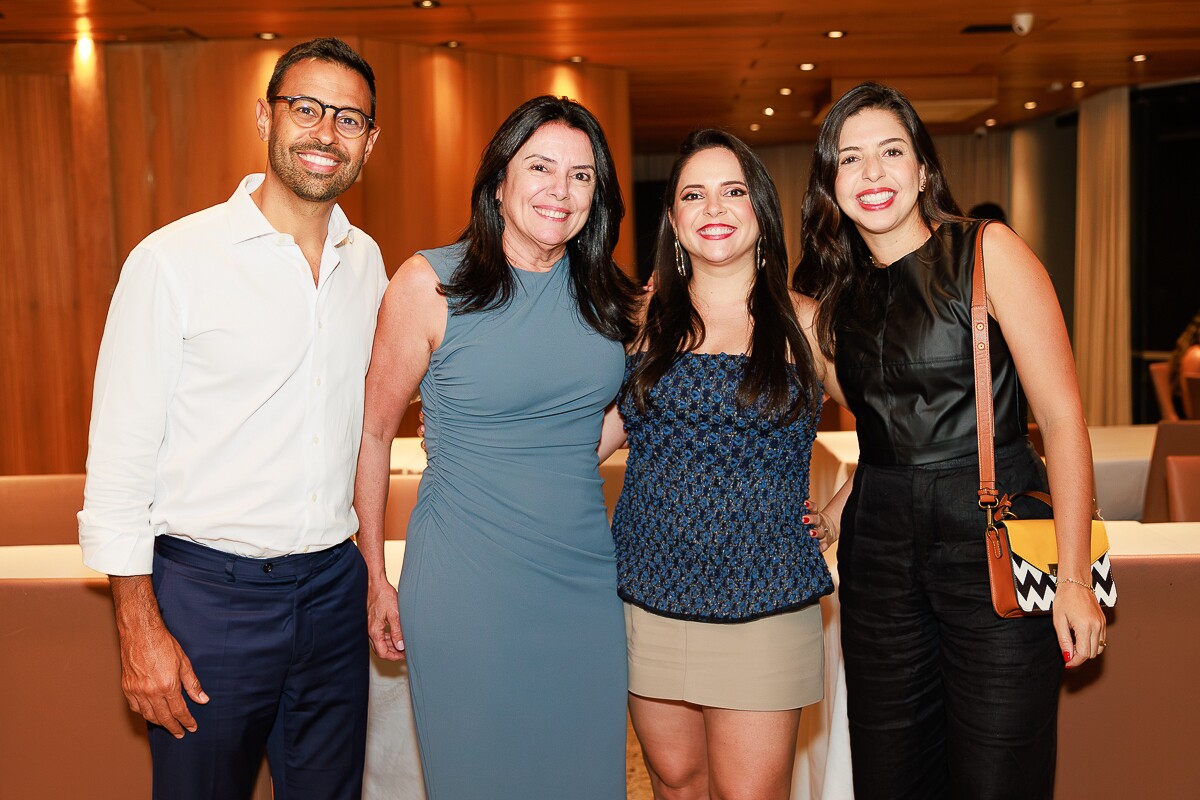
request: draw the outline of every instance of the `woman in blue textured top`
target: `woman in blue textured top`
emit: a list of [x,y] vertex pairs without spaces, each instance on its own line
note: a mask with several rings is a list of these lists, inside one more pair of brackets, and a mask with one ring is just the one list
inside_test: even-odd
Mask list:
[[[362,523],[358,541],[369,569],[368,616],[372,645],[382,658],[406,657],[428,800],[620,800],[625,797],[626,663],[621,605],[615,593],[616,571],[597,458],[603,416],[621,385],[625,341],[633,336],[634,287],[611,259],[623,210],[612,159],[597,120],[577,102],[546,96],[527,101],[503,123],[483,153],[472,192],[472,220],[456,245],[418,252],[399,267],[383,299],[367,383],[367,400],[354,503]],[[383,529],[390,442],[419,382],[425,418],[428,463],[409,525],[398,598],[384,574]]]
[[808,467],[824,387],[837,396],[836,381],[807,338],[814,304],[787,289],[787,265],[778,194],[760,159],[738,139],[720,130],[699,130],[685,140],[667,185],[657,243],[654,292],[645,308],[644,326],[627,359],[625,384],[616,409],[606,420],[602,459],[628,434],[629,450],[624,487],[613,518],[620,595],[625,601],[632,721],[643,748],[656,798],[753,797],[763,799],[788,797],[800,710],[823,695],[822,625],[818,599],[832,589],[817,533],[805,515]]

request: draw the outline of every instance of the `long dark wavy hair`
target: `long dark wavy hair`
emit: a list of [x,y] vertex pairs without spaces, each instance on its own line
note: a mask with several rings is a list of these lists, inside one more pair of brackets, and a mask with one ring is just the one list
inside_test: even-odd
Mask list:
[[[821,127],[812,159],[808,188],[803,201],[802,256],[793,277],[793,288],[818,300],[816,330],[820,349],[829,359],[834,356],[836,328],[841,324],[853,325],[871,317],[875,310],[867,305],[866,284],[873,268],[871,254],[853,222],[845,217],[837,204],[835,184],[839,166],[839,140],[845,121],[863,110],[878,109],[892,113],[906,130],[919,164],[925,167],[926,185],[918,200],[917,209],[923,223],[931,231],[942,223],[963,220],[962,214],[951,194],[941,162],[929,133],[907,98],[896,89],[868,81],[848,91],[832,106]],[[931,274],[928,286],[934,292],[941,286],[943,276]]]
[[583,321],[606,338],[627,343],[636,332],[633,316],[637,289],[612,258],[625,210],[611,154],[599,123],[584,106],[566,98],[538,96],[520,105],[501,125],[484,150],[473,184],[471,220],[458,238],[467,245],[465,256],[449,282],[440,287],[455,313],[464,314],[501,308],[511,302],[517,282],[503,249],[502,239],[504,223],[496,195],[513,157],[539,128],[550,123],[560,123],[584,133],[589,139],[596,167],[594,195],[587,221],[578,234],[567,243],[572,291]]
[[658,227],[654,261],[655,290],[647,305],[644,324],[634,347],[645,351],[626,388],[639,408],[646,409],[651,390],[682,354],[696,349],[705,339],[705,327],[690,294],[690,259],[684,254],[689,278],[680,275],[675,263],[675,235],[670,218],[683,170],[693,156],[707,149],[722,148],[731,152],[740,164],[760,231],[761,255],[766,264],[756,272],[747,300],[753,327],[746,369],[738,389],[738,403],[744,407],[756,406],[761,414],[788,425],[806,408],[814,410],[820,399],[812,353],[799,324],[787,285],[788,266],[780,203],[776,187],[759,157],[738,138],[722,130],[702,129],[691,132],[682,144],[667,183]]

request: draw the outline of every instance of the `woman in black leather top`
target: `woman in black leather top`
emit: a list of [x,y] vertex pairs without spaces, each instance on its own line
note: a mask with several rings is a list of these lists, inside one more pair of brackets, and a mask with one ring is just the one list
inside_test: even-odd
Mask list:
[[1090,448],[1067,333],[1049,278],[1037,258],[1010,229],[995,222],[984,235],[995,413],[997,482],[1005,493],[1047,488],[1047,472],[1027,441],[1022,391],[1028,396],[1046,446],[1061,560],[1053,617],[1001,619],[991,609],[984,540],[985,515],[977,506],[978,466],[969,310],[974,237],[979,222],[961,217],[926,129],[903,94],[877,84],[862,84],[836,102],[821,127],[804,205],[803,257],[794,278],[795,288],[818,299],[817,331],[823,354],[836,359],[838,381],[856,418],[861,455],[856,475],[823,511],[825,523],[841,533],[838,562],[855,793],[860,798],[1050,798],[1053,793],[1057,699],[1062,670],[1101,654],[1105,620],[1090,587],[1089,527],[1093,490]]

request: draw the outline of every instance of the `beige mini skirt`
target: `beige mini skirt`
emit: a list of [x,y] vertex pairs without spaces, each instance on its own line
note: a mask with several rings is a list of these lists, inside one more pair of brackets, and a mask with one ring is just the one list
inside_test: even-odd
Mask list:
[[643,697],[684,701],[704,706],[741,710],[769,711],[799,708],[822,700],[824,685],[824,654],[821,607],[816,603],[800,609],[741,623],[704,623],[664,617],[625,602],[630,692]]

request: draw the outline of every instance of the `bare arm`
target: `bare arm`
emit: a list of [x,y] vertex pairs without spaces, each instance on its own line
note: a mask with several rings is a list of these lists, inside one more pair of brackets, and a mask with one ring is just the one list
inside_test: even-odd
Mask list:
[[395,590],[388,581],[384,560],[384,521],[389,482],[391,445],[402,418],[428,368],[432,354],[444,335],[447,311],[446,299],[436,292],[440,281],[423,256],[413,256],[403,263],[390,281],[379,311],[370,367],[367,374],[363,433],[356,473],[354,506],[360,522],[357,542],[368,569],[368,631],[377,656],[390,660],[402,659],[404,647]]
[[625,444],[627,440],[623,419],[615,401],[606,409],[603,420],[601,435],[598,451],[599,460],[602,464],[608,458],[619,448]]
[[799,323],[812,353],[817,376],[822,382],[824,392],[840,405],[846,406],[843,394],[838,383],[835,366],[832,361],[825,357],[821,351],[817,338],[815,324],[815,317],[818,303],[811,297],[792,291],[791,295]]
[[181,696],[184,690],[194,702],[205,704],[210,698],[205,694],[188,658],[161,618],[150,575],[129,576],[109,576],[119,637],[122,668],[122,688],[130,708],[150,722],[164,727],[177,738],[182,738],[185,730],[195,733],[197,725]]
[[[793,291],[791,295],[799,322],[813,356],[817,377],[821,380],[824,392],[840,405],[846,405],[837,377],[834,364],[822,354],[816,336],[815,319],[818,303],[810,297]],[[828,549],[839,537],[841,514],[853,481],[846,481],[822,509],[814,510],[805,519],[813,524],[822,552]],[[806,508],[810,506],[806,500]]]
[[1017,235],[1002,225],[992,224],[985,231],[984,245],[989,310],[999,323],[1045,443],[1049,481],[1054,501],[1054,512],[1059,558],[1059,587],[1054,605],[1054,622],[1064,654],[1070,654],[1067,666],[1076,666],[1099,652],[1099,642],[1104,636],[1104,617],[1090,588],[1090,529],[1094,492],[1092,457],[1069,339],[1051,281],[1040,261]]

